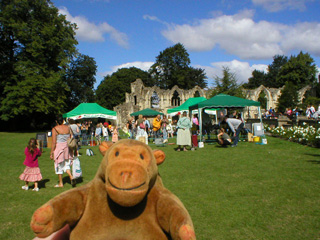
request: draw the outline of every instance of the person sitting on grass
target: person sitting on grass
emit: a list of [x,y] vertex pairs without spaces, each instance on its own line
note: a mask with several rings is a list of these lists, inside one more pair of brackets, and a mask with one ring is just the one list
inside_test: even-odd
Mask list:
[[218,142],[221,146],[226,147],[227,147],[229,144],[230,146],[232,141],[230,136],[226,133],[224,128],[220,128],[219,133],[217,136],[218,140]]

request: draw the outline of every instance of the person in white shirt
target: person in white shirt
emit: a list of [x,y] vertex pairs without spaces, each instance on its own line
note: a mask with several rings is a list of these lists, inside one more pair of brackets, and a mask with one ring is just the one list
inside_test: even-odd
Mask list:
[[240,133],[244,126],[244,124],[241,120],[233,118],[228,118],[227,115],[224,119],[224,120],[229,126],[229,127],[233,133],[234,137],[234,140],[232,145],[230,146],[233,147],[237,146],[239,139],[239,137]]

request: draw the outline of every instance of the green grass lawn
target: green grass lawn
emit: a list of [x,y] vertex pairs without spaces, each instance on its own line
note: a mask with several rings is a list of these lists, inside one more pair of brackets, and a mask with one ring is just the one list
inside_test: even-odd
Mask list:
[[[195,227],[197,238],[201,240],[209,239],[226,240],[230,239],[245,240],[251,239],[302,240],[320,239],[320,149],[312,148],[276,138],[268,137],[268,145],[257,145],[253,143],[242,142],[235,148],[221,148],[216,145],[207,145],[203,148],[195,151],[183,152],[174,152],[175,144],[159,148],[166,153],[166,161],[158,167],[165,186],[180,198],[190,213]],[[23,182],[18,178],[24,169],[24,149],[30,137],[35,137],[36,133],[4,133],[0,134],[0,151],[1,157],[0,178],[1,182],[0,191],[0,239],[32,239],[34,235],[29,226],[30,220],[34,211],[52,197],[66,190],[71,189],[71,185],[67,182],[63,188],[53,188],[57,181],[57,177],[54,173],[53,162],[49,157],[49,149],[44,149],[43,155],[39,159],[40,168],[43,176],[39,192],[25,191],[21,189]],[[102,158],[98,152],[98,147],[91,147],[96,155],[91,157],[85,156],[85,147],[79,152],[83,155],[80,158],[83,172],[83,181],[78,186],[85,184],[93,178]],[[66,173],[63,180],[68,181]]]

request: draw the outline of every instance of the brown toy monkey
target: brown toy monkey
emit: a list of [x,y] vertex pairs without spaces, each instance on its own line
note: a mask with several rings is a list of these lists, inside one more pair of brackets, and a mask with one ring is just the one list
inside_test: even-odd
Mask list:
[[62,193],[51,200],[34,212],[31,222],[31,227],[38,237],[46,237],[68,224],[71,229],[70,239],[110,240],[123,239],[138,240],[147,239],[154,240],[171,239],[192,240],[196,239],[192,221],[187,211],[179,199],[163,186],[161,179],[158,173],[158,165],[164,161],[165,155],[163,151],[157,150],[152,151],[150,147],[143,143],[135,140],[122,140],[114,144],[103,142],[99,148],[104,157],[95,177],[92,181],[85,185]]

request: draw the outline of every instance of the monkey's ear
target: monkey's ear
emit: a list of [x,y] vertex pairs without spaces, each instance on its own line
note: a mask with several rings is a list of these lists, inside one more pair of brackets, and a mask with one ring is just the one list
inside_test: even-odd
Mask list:
[[153,153],[155,157],[157,164],[158,165],[162,164],[164,162],[165,158],[166,157],[164,152],[161,150],[157,150],[157,149],[153,151]]
[[102,155],[104,156],[106,152],[113,144],[112,142],[103,141],[99,146],[99,150]]

